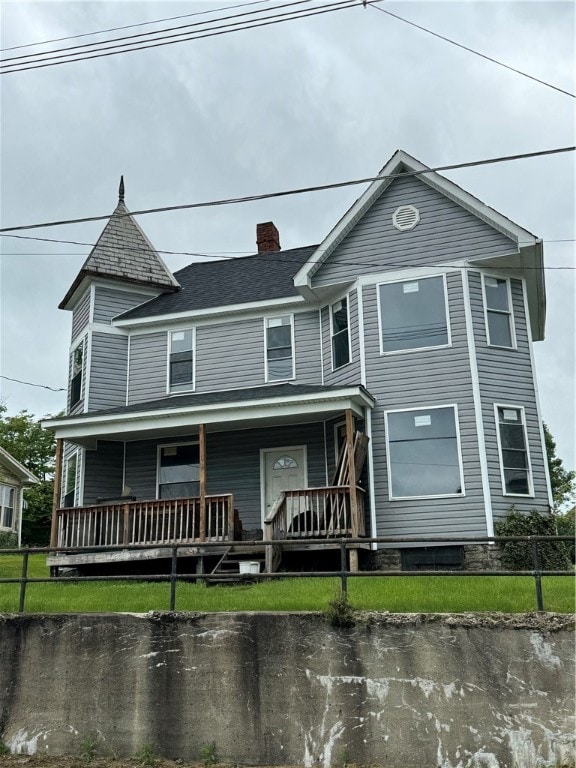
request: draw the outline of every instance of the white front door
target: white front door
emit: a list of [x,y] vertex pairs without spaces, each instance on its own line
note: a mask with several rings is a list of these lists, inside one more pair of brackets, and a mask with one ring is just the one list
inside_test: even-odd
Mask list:
[[306,447],[289,447],[262,451],[262,458],[263,475],[262,479],[263,487],[262,495],[264,505],[263,515],[264,519],[282,491],[307,487]]

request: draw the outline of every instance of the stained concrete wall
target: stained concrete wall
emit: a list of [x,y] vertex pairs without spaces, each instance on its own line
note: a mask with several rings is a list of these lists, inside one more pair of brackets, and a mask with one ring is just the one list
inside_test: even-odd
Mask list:
[[563,616],[432,616],[362,615],[353,629],[333,629],[317,614],[241,614],[0,616],[0,735],[13,751],[43,752],[48,754],[77,753],[82,739],[96,733],[102,751],[131,756],[147,742],[165,757],[197,759],[202,745],[215,741],[220,759],[251,764],[343,765],[344,760],[396,768],[539,768],[569,763],[574,753],[574,638],[571,618]]

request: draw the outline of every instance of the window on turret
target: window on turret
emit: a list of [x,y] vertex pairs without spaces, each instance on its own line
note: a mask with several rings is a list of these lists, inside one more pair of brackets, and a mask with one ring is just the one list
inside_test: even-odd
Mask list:
[[483,274],[483,284],[486,316],[487,340],[489,346],[508,348],[515,348],[515,340],[510,283],[509,279],[492,277]]
[[70,393],[70,408],[74,407],[81,399],[82,395],[83,366],[84,352],[84,341],[82,341],[73,352],[72,357],[71,384]]
[[186,330],[173,331],[169,333],[169,373],[168,375],[170,392],[190,390],[194,389],[194,329],[184,329]]

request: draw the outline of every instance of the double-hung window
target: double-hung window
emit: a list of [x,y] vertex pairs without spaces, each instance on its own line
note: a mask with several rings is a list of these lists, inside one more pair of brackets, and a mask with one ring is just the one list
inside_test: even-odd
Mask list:
[[457,423],[457,411],[455,406],[445,406],[401,411],[393,411],[386,413],[386,431],[389,478],[389,494],[391,499],[461,495],[464,493],[459,435]]
[[169,392],[194,389],[194,328],[169,332]]
[[64,507],[68,508],[75,506],[77,498],[77,485],[78,463],[78,452],[74,452],[66,461],[65,468],[64,495]]
[[330,311],[331,323],[332,365],[334,371],[350,362],[350,350],[349,327],[348,306],[347,297],[331,305]]
[[197,497],[199,493],[199,445],[196,443],[160,446],[159,450],[158,473],[158,498],[162,499],[171,498],[184,498]]
[[484,298],[486,315],[487,341],[489,346],[508,348],[515,348],[514,327],[511,300],[510,280],[483,275]]
[[16,488],[4,484],[0,484],[0,528],[6,528],[11,529],[14,521],[14,513],[16,494]]
[[434,347],[447,346],[450,342],[445,283],[444,276],[434,276],[408,281],[387,283],[379,285],[379,297],[381,340],[381,353],[387,353]]
[[82,393],[83,368],[84,352],[84,340],[82,340],[72,353],[70,399],[70,408],[74,407],[81,399]]
[[529,496],[533,495],[531,471],[524,415],[524,409],[519,407],[500,405],[495,405],[498,434],[498,441],[503,491],[504,495],[516,495]]
[[265,319],[266,354],[266,381],[275,381],[286,380],[294,378],[293,322],[292,315],[287,315]]

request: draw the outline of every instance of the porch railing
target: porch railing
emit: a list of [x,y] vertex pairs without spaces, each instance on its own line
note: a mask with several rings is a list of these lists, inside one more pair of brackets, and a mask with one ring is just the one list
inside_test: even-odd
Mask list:
[[188,498],[134,501],[123,503],[111,503],[82,507],[57,509],[57,547],[96,547],[143,544],[157,545],[174,543],[193,544],[203,541],[225,541],[234,539],[234,507],[232,494],[206,496],[202,505],[200,498]]
[[352,536],[361,536],[365,535],[364,514],[364,490],[359,487],[352,489],[356,499],[356,509],[354,514],[351,502],[351,490],[349,486],[329,486],[291,490],[281,493],[266,518],[264,524],[264,539],[268,541],[279,539],[291,539]]

